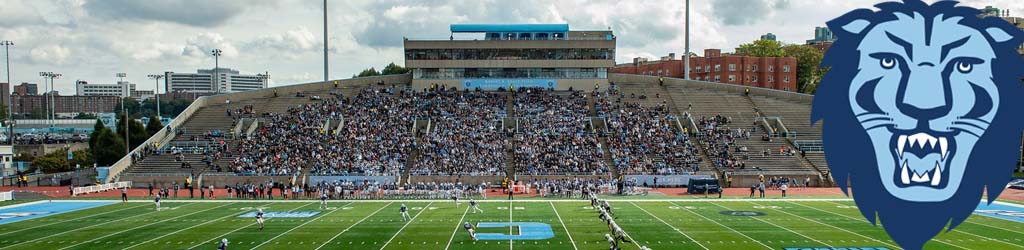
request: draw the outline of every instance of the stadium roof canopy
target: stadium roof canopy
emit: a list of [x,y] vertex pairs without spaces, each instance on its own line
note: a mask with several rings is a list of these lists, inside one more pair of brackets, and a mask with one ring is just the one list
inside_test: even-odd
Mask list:
[[452,33],[507,33],[514,32],[537,33],[565,33],[569,31],[569,24],[452,24],[450,27]]

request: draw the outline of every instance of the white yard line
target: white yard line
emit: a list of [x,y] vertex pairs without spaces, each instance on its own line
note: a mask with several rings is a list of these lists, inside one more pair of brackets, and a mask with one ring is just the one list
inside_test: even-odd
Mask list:
[[578,250],[577,246],[565,224],[562,218],[558,212],[556,207],[553,204],[553,202],[549,202],[549,203],[554,211],[562,226],[565,230],[570,241],[575,249]]
[[[513,215],[512,217],[514,207],[513,206],[513,202],[510,198],[510,200],[508,200],[509,204],[508,208],[509,212],[509,235],[512,235],[513,231],[512,223],[513,221]],[[512,250],[513,249],[514,243],[510,236],[509,243],[510,250]]]
[[[824,245],[828,247],[832,247],[832,245],[826,243],[811,237],[805,235],[774,223],[761,219],[756,216],[750,216],[750,218],[751,218],[784,230],[792,233],[819,243]],[[709,203],[711,204],[728,210],[732,210],[732,208],[730,208],[714,203]]]
[[[732,228],[724,225],[714,220],[712,220],[706,217],[695,212],[691,211],[688,209],[682,209],[680,210],[684,210],[704,219],[729,230],[751,240],[752,241],[764,246],[769,249],[774,249],[760,241],[755,239]],[[668,202],[673,205],[679,206],[679,205],[672,202]]]
[[[955,230],[952,232],[957,232],[962,233],[981,238],[989,240],[1003,243],[1020,247],[1024,248],[1024,246],[1017,244],[1005,241],[992,238],[964,231],[965,230]],[[838,204],[840,203],[836,203],[832,202],[834,204]]]
[[414,216],[387,241],[380,249],[384,249],[395,238],[409,225],[420,215],[424,212],[429,209],[430,205],[432,205],[433,201],[425,206],[424,205],[423,209]]
[[0,235],[4,235],[14,233],[25,231],[56,224],[63,223],[80,220],[89,218],[102,215],[121,211],[136,208],[142,207],[145,205],[137,205],[120,209],[101,213],[73,219],[65,220],[37,226],[26,228],[8,232],[0,233]]
[[[194,249],[203,245],[212,240],[216,240],[217,238],[221,238],[225,236],[238,231],[242,229],[250,227],[255,224],[256,224],[256,222],[252,222],[252,223],[246,225],[235,229],[233,230],[208,240],[200,241],[200,243],[196,245],[189,248],[190,249]],[[289,212],[308,206],[314,204],[320,204],[316,202],[308,202],[310,203],[288,210],[288,212]],[[273,218],[268,218],[264,221],[268,221]]]
[[445,248],[446,250],[450,248],[451,243],[453,240],[455,235],[462,224],[463,221],[465,217],[469,210],[472,206],[467,206],[467,207],[462,216],[456,225],[456,226]]
[[235,217],[245,213],[251,212],[247,210],[240,213],[229,214],[229,215],[213,220],[209,220],[205,222],[188,227],[171,233],[165,234],[155,238],[124,248],[124,249],[128,249],[136,247],[151,242],[161,238],[179,233],[197,227],[210,223],[226,219],[231,217]]
[[340,236],[344,233],[348,231],[355,226],[358,225],[365,220],[369,218],[391,205],[394,202],[391,202],[378,209],[374,212],[358,221],[342,231],[335,235],[330,239],[326,241],[315,249],[318,250],[322,248],[335,239]]
[[320,216],[318,216],[307,221],[290,229],[271,238],[259,244],[251,249],[257,249],[261,246],[266,244],[278,238],[306,225],[313,222],[326,217],[331,214],[337,211],[343,210],[342,207],[349,204],[345,204],[336,208],[335,210],[332,210]]
[[[784,209],[777,209],[776,211],[789,215],[800,218],[804,220],[809,221],[843,231],[857,236],[875,241],[895,248],[899,248],[900,247],[874,238],[865,236],[845,229],[815,220],[802,216],[794,214],[784,211]],[[757,203],[750,202],[752,204],[757,205]]]
[[[860,221],[864,218],[860,218],[860,219],[845,215],[829,211],[808,206],[800,205],[802,206],[810,208],[819,211],[843,217],[857,221]],[[934,240],[941,243],[955,247],[966,250],[967,248],[960,246],[947,242],[936,239],[932,239]],[[834,204],[841,205],[843,204],[835,203]]]
[[236,203],[230,203],[210,208],[197,211],[183,215],[178,216],[167,219],[158,220],[158,221],[135,227],[109,234],[106,234],[100,237],[85,241],[75,244],[61,248],[59,249],[61,250],[75,247],[89,242],[93,242],[99,239],[107,238],[108,237],[126,232],[153,225],[167,221],[178,219],[184,217],[190,216],[199,213],[204,212],[215,209],[230,205]]
[[703,245],[698,241],[688,235],[679,229],[675,227],[663,220],[657,216],[651,213],[645,209],[639,206],[632,202],[629,203],[656,219],[666,225],[670,227],[680,234],[684,236],[691,241],[695,243],[702,248],[706,250],[709,249]]
[[[106,222],[101,223],[88,226],[65,231],[58,233],[45,236],[37,239],[29,240],[19,243],[2,247],[0,249],[4,249],[15,246],[31,242],[38,242],[42,239],[48,238],[73,232],[81,230],[95,227],[115,222],[140,216],[147,215],[151,213],[156,212],[156,210],[144,213],[123,218]],[[186,204],[185,207],[190,204]]]

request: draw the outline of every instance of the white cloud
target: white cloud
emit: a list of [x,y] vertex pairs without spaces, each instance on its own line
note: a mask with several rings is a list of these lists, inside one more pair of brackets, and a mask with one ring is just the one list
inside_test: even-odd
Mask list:
[[223,52],[221,57],[236,57],[240,56],[239,51],[234,45],[220,34],[211,32],[204,32],[186,40],[186,44],[180,54],[185,57],[187,63],[192,64],[196,64],[207,61],[208,59],[212,57],[212,51],[215,49],[219,49]]
[[50,44],[52,45],[46,45],[32,49],[30,52],[32,60],[37,63],[46,64],[50,63],[60,65],[64,64],[67,60],[71,53],[70,49],[60,45]]

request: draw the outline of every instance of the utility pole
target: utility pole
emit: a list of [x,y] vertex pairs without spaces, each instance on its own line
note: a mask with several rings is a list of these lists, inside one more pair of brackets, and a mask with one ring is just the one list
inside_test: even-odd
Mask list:
[[8,112],[7,116],[8,124],[6,125],[8,128],[8,143],[13,146],[14,142],[13,137],[14,137],[13,128],[14,124],[13,115],[13,103],[12,99],[13,93],[13,85],[10,79],[10,68],[9,51],[9,47],[14,45],[13,41],[5,40],[4,41],[0,41],[0,45],[3,45],[5,47],[6,69],[6,74],[8,86],[9,88],[6,94],[8,95],[7,102]]
[[324,18],[323,19],[324,23],[323,28],[324,28],[323,32],[324,46],[324,77],[323,82],[326,83],[329,81],[328,52],[329,52],[328,39],[328,17],[327,13],[328,11],[327,0],[324,0],[323,3]]
[[690,0],[686,0],[685,13],[685,39],[684,72],[684,80],[690,80]]
[[165,76],[163,75],[153,74],[148,76],[150,78],[155,80],[155,85],[154,94],[156,102],[156,115],[157,119],[161,119],[159,92],[159,80]]
[[[122,93],[120,97],[121,111],[124,117],[125,125],[125,133],[124,131],[125,136],[126,156],[130,155],[130,149],[129,126],[129,116],[125,109],[124,103],[125,97],[122,89]],[[123,82],[123,78],[126,77],[126,73],[117,73],[116,75],[119,79],[119,83]]]
[[215,58],[214,79],[215,84],[214,85],[216,94],[219,94],[220,92],[219,69],[219,58],[222,54],[222,50],[218,49],[214,49],[213,51],[212,49],[212,54]]

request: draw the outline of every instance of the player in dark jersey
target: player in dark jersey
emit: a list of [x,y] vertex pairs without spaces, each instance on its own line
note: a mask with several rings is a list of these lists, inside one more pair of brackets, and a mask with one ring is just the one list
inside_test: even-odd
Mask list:
[[260,208],[259,208],[255,216],[257,224],[259,225],[259,231],[262,231],[264,228],[264,213],[262,209]]
[[222,239],[222,240],[219,244],[217,249],[220,250],[227,250],[228,241],[225,237],[225,239]]
[[467,222],[464,222],[464,227],[467,231],[473,240],[476,241],[478,240],[476,236],[475,231],[471,223]]
[[320,198],[321,202],[320,207],[322,209],[326,209],[327,207],[327,199],[328,197],[326,192],[321,192],[321,196]]
[[474,200],[476,199],[471,199],[470,201],[470,205],[472,209],[474,214],[478,211],[482,213],[484,212],[483,210],[479,208],[478,203]]
[[609,250],[618,250],[618,241],[616,241],[613,237],[608,234],[606,234],[605,237],[606,240],[609,244]]

